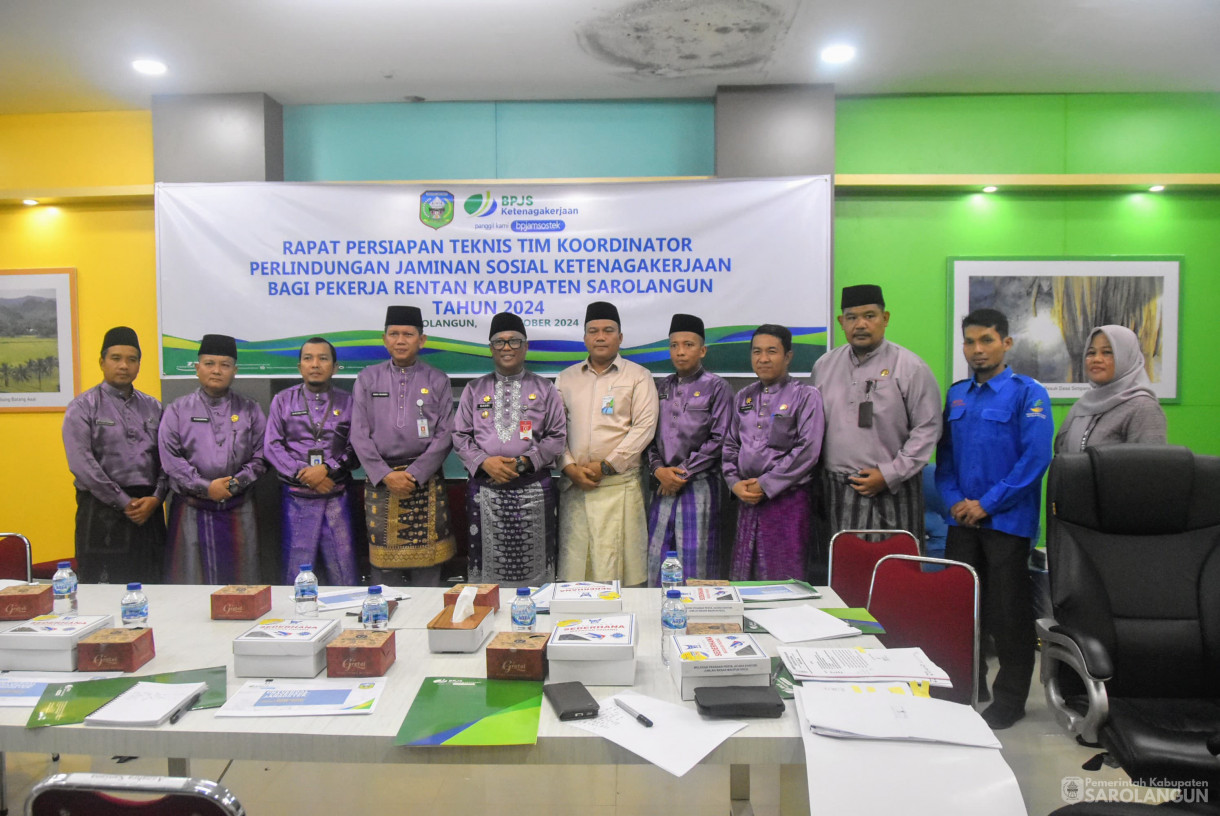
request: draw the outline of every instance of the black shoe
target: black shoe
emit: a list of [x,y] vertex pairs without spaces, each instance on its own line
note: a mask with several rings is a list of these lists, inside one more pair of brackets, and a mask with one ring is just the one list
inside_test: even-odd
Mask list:
[[982,718],[993,731],[1003,730],[1011,727],[1026,715],[1023,707],[1019,708],[996,702],[982,712]]
[[986,703],[991,701],[992,697],[990,692],[985,682],[981,682],[978,688],[978,703]]

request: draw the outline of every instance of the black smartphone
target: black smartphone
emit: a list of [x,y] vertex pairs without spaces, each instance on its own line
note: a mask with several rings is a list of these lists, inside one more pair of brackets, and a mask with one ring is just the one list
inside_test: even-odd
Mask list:
[[551,704],[559,720],[564,721],[596,717],[599,711],[599,705],[587,690],[583,683],[576,681],[568,682],[547,684],[543,686],[544,693]]

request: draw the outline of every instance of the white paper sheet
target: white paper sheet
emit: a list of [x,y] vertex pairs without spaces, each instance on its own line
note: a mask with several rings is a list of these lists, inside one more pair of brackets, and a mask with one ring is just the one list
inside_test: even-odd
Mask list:
[[0,673],[0,707],[34,707],[48,684],[111,678],[121,676],[122,672],[48,672],[6,671]]
[[[351,589],[334,590],[318,593],[318,611],[330,611],[361,607],[368,594],[368,588],[355,588]],[[403,590],[382,585],[383,599],[402,601],[410,598],[410,595]]]
[[745,612],[745,617],[753,621],[764,628],[773,636],[784,643],[788,643],[856,636],[862,634],[859,629],[815,607],[804,604],[800,604],[776,609],[751,609]]
[[925,681],[939,687],[952,687],[946,672],[931,661],[920,648],[887,649],[788,647],[779,647],[779,655],[794,678],[798,680],[833,681],[868,680],[872,682],[907,681]]
[[531,596],[535,603],[536,611],[540,613],[549,613],[550,602],[554,595],[555,583],[548,583],[533,591]]
[[270,717],[371,714],[385,687],[385,678],[326,678],[320,679],[253,680],[247,682],[231,696],[215,714],[216,717]]
[[[747,726],[746,722],[701,717],[695,710],[631,692],[624,692],[601,701],[597,718],[570,722],[573,726],[604,737],[680,778],[728,737]],[[643,726],[614,703],[614,698],[620,698],[635,710],[652,720],[654,724],[651,728]]]
[[1000,749],[1002,745],[979,714],[970,706],[937,699],[884,693],[856,693],[842,684],[806,683],[795,690],[810,725],[816,732],[828,736],[882,740],[908,740],[937,742]]

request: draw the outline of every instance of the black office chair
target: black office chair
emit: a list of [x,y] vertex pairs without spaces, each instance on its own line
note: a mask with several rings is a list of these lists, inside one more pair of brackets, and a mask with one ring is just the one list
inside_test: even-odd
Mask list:
[[1048,553],[1054,617],[1037,621],[1043,643],[1041,671],[1047,702],[1061,724],[1086,744],[1099,744],[1136,784],[1178,788],[1174,781],[1205,785],[1220,793],[1220,591],[1220,457],[1197,455],[1185,448],[1134,444],[1099,447],[1054,458],[1048,482]]

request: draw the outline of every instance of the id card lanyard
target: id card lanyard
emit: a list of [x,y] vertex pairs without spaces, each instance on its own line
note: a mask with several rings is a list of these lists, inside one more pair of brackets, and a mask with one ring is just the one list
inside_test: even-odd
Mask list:
[[864,397],[858,407],[858,427],[863,428],[871,428],[873,424],[873,412],[874,406],[871,400],[871,392],[876,383],[874,379],[865,379]]
[[310,409],[309,403],[305,395],[307,388],[302,384],[300,395],[314,445],[308,453],[309,466],[323,465],[324,460],[323,451],[321,445],[321,439],[324,433],[327,420],[331,413],[333,402],[333,392],[328,392],[327,403],[320,422],[314,422]]

